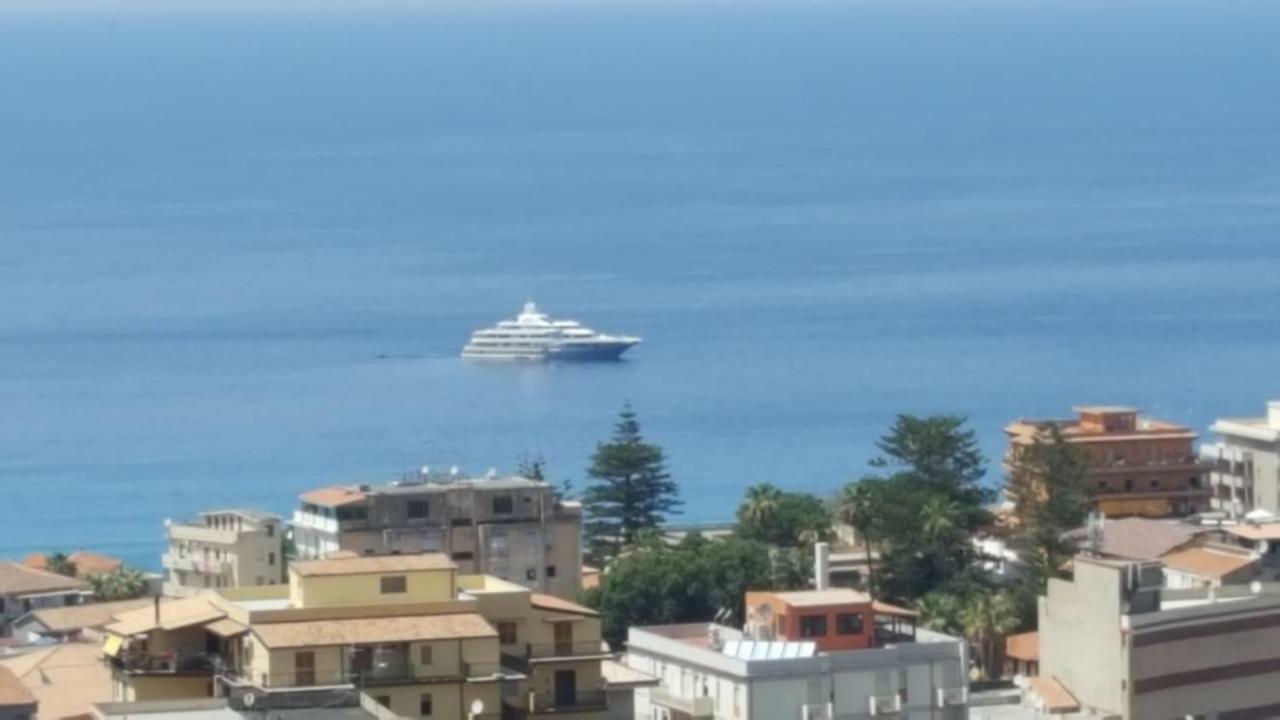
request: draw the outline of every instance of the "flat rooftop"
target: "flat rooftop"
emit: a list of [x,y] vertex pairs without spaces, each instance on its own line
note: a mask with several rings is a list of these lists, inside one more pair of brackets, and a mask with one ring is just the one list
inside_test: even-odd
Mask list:
[[871,603],[871,598],[868,594],[850,589],[839,588],[824,590],[780,592],[769,593],[774,597],[793,607],[812,607]]
[[363,502],[371,496],[384,495],[417,495],[429,493],[443,493],[460,490],[475,491],[505,491],[539,489],[550,489],[552,484],[516,475],[475,477],[446,474],[434,474],[426,476],[412,476],[401,480],[382,483],[341,485],[316,489],[302,493],[299,498],[304,502],[329,507],[336,507]]
[[295,561],[290,564],[291,569],[302,577],[335,576],[392,572],[434,571],[439,570],[456,570],[457,566],[445,555],[438,553],[426,553],[414,555],[361,556],[344,556],[315,560]]

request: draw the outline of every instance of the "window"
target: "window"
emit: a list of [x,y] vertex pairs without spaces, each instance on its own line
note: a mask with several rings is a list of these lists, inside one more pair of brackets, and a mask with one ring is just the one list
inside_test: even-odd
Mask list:
[[407,592],[407,582],[405,576],[387,576],[380,578],[380,588],[382,594],[394,594]]
[[837,635],[847,636],[864,634],[863,616],[859,613],[841,613],[837,615]]
[[497,496],[492,499],[492,510],[493,514],[509,514],[513,513],[513,501],[511,496]]
[[275,552],[268,552],[268,565],[275,566]]
[[537,581],[537,573],[536,568],[528,568],[526,572],[526,579],[529,581]]
[[267,524],[265,527],[267,537],[274,537],[275,531],[275,526],[272,524]]
[[517,631],[517,625],[513,622],[498,622],[497,627],[500,645],[511,645],[518,642]]
[[420,656],[419,660],[421,665],[431,665],[433,662],[433,648],[429,645],[422,645],[420,648]]
[[809,616],[801,616],[799,624],[800,636],[803,638],[818,638],[827,636],[827,617],[824,615],[811,615]]
[[457,560],[470,560],[474,559],[474,552],[454,552],[452,555],[452,559]]
[[407,504],[407,517],[411,520],[423,520],[428,518],[429,514],[429,502],[426,500],[410,500]]
[[432,697],[430,693],[423,693],[420,698],[420,707],[419,712],[421,716],[431,716],[433,712],[432,707]]
[[556,578],[556,566],[552,565],[546,566],[546,578]]

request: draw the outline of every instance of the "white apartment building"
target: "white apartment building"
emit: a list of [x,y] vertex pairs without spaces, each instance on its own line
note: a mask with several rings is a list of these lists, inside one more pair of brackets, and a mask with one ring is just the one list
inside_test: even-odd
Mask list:
[[659,678],[658,686],[635,689],[635,720],[856,720],[890,716],[904,720],[957,720],[968,717],[965,644],[956,638],[916,629],[914,641],[895,642],[868,649],[817,653],[812,643],[751,641],[736,629],[710,624],[692,624],[630,629],[625,663],[630,669]]
[[275,585],[284,582],[284,519],[277,515],[255,510],[231,509],[200,513],[197,520],[190,522],[166,521],[169,549],[162,557],[164,572],[163,594],[173,596],[190,596],[212,589],[245,586]]
[[1280,401],[1268,402],[1266,417],[1220,419],[1211,426],[1211,431],[1218,435],[1218,442],[1201,445],[1201,457],[1212,465],[1209,476],[1212,491],[1211,508],[1228,513],[1231,517],[1241,517],[1253,510],[1264,510],[1274,515],[1280,515]]

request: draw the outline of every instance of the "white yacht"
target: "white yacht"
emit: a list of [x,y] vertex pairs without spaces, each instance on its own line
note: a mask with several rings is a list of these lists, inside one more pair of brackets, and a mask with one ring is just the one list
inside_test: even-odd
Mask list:
[[475,331],[462,352],[462,357],[470,359],[537,360],[614,360],[631,347],[642,341],[639,337],[600,334],[572,320],[555,320],[540,312],[533,302],[529,301],[524,305],[522,313],[514,320],[503,320],[494,327]]

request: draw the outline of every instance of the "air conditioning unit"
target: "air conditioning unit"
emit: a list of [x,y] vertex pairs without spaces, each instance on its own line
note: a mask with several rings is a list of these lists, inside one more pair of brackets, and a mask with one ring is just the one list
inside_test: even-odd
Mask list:
[[936,704],[938,708],[942,708],[967,705],[968,701],[968,689],[963,687],[958,688],[938,688],[936,692]]
[[901,699],[897,694],[885,696],[873,696],[869,698],[869,713],[873,716],[882,716],[898,714],[901,710]]

